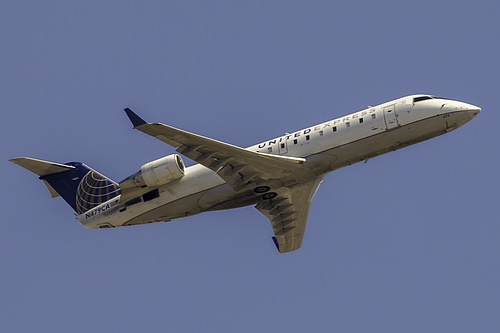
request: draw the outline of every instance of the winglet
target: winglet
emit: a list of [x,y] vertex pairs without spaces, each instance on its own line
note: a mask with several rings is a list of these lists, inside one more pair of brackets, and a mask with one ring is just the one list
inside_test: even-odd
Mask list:
[[147,123],[130,109],[129,108],[125,108],[124,110],[135,128],[141,125],[145,124]]
[[279,245],[277,240],[276,236],[273,236],[272,239],[279,253],[280,253]]

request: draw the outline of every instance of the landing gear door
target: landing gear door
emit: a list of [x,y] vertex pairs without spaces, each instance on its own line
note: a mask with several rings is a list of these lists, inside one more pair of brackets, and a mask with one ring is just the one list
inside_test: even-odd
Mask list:
[[397,117],[395,109],[395,105],[390,105],[392,106],[385,107],[384,110],[384,117],[387,129],[391,129],[396,127],[399,125],[397,119]]

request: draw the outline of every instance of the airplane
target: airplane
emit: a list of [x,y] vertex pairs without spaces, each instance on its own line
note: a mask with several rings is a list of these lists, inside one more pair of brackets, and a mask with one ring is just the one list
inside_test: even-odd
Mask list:
[[[155,138],[175,148],[178,154],[172,154],[142,165],[139,171],[117,183],[82,163],[72,162],[62,164],[25,157],[10,159],[15,163],[38,175],[44,182],[53,197],[61,196],[76,212],[76,218],[84,226],[91,229],[119,227],[169,221],[209,211],[223,210],[252,205],[270,220],[274,232],[273,241],[279,253],[291,252],[301,247],[307,223],[311,202],[326,174],[338,169],[433,138],[457,129],[477,116],[482,111],[480,107],[462,102],[429,95],[418,94],[400,98],[316,125],[267,140],[247,148],[243,148],[182,130],[160,123],[148,123],[127,107],[125,111],[134,128]],[[198,163],[186,168],[180,154]]]

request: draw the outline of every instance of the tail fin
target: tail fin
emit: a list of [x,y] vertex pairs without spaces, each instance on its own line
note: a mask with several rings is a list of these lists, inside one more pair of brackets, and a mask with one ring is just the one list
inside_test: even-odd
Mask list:
[[82,163],[78,162],[73,162],[61,164],[23,157],[10,160],[12,162],[19,165],[36,174],[44,181],[53,197],[61,196],[79,215],[120,194],[121,191],[117,183],[106,177]]

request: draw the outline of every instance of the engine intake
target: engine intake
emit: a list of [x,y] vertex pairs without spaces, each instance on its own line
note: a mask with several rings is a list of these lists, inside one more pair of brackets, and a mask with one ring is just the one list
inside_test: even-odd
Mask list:
[[119,184],[120,188],[124,189],[128,189],[148,187],[154,188],[171,182],[184,176],[185,172],[185,167],[182,158],[177,154],[173,154],[150,162],[143,165],[139,171],[123,180]]

